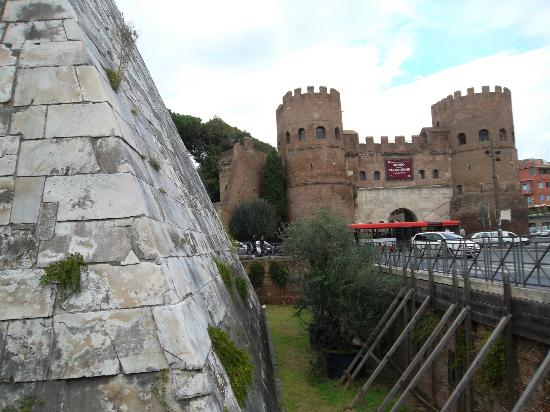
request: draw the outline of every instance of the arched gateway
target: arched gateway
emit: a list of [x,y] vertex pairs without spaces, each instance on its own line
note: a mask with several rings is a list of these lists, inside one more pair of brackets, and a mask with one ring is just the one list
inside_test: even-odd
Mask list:
[[393,222],[397,221],[402,222],[409,222],[416,221],[418,220],[416,216],[411,210],[404,208],[398,208],[400,209],[396,209],[390,213],[388,220],[389,222]]

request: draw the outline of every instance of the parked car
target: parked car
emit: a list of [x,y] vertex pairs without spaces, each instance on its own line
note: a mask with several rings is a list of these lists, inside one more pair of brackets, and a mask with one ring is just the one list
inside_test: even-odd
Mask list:
[[[481,232],[475,233],[470,236],[471,240],[477,243],[484,244],[494,245],[498,245],[498,231],[492,231],[488,232]],[[504,244],[509,244],[511,243],[518,244],[522,243],[525,244],[529,243],[529,239],[526,237],[521,237],[517,235],[512,232],[506,231],[502,231],[502,240]]]
[[447,253],[450,255],[464,255],[472,257],[481,249],[480,245],[470,240],[465,239],[461,236],[451,232],[423,232],[415,235],[411,240],[412,247],[422,252],[435,255],[443,255]]
[[544,237],[550,237],[550,229],[543,229],[542,231],[541,229],[539,236]]

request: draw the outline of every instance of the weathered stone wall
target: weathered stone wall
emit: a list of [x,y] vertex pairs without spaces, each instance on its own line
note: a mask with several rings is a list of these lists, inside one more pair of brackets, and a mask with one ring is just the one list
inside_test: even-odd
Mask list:
[[259,195],[263,170],[265,166],[267,155],[263,152],[254,150],[251,139],[245,139],[244,144],[236,143],[232,149],[221,154],[219,162],[220,211],[220,216],[223,223],[227,228],[236,208],[240,204],[251,200]]
[[[118,92],[112,90],[104,69],[118,67],[121,46],[119,32],[121,17],[112,0],[0,0],[0,305],[0,409],[32,394],[45,403],[36,410],[53,411],[162,410],[152,385],[157,386],[173,410],[240,410],[226,375],[211,346],[206,326],[215,325],[227,329],[239,346],[249,348],[255,368],[245,410],[275,410],[274,389],[262,311],[254,293],[246,303],[230,297],[211,258],[216,256],[229,263],[235,274],[246,278],[172,121],[137,50],[131,46],[129,63]],[[39,281],[47,265],[77,251],[89,265],[82,277],[82,293],[63,299],[56,285],[41,285]],[[159,380],[159,370],[168,370],[168,381]]]
[[373,222],[388,221],[391,213],[397,209],[401,208],[405,208],[409,210],[416,216],[417,220],[422,220],[435,221],[446,220],[450,218],[449,207],[452,195],[452,189],[444,185],[438,185],[428,186],[416,187],[386,188],[378,188],[372,189],[362,188],[357,190],[356,209],[355,221],[364,223]]

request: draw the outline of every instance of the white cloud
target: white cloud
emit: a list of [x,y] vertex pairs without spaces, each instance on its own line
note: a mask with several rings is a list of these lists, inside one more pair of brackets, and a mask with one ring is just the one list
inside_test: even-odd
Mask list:
[[[549,158],[542,150],[550,139],[544,120],[549,118],[550,81],[547,72],[550,65],[550,46],[524,52],[516,51],[522,39],[538,40],[531,44],[547,44],[550,7],[545,0],[482,2],[471,0],[461,3],[421,0],[402,0],[389,2],[344,0],[332,2],[276,0],[256,1],[252,0],[184,2],[169,0],[119,0],[120,6],[141,31],[139,46],[166,103],[172,110],[209,119],[215,115],[263,140],[275,145],[276,130],[275,111],[286,91],[309,85],[333,87],[340,90],[345,128],[358,130],[360,136],[401,135],[410,136],[431,123],[429,106],[452,92],[474,86],[479,89],[483,85],[501,85],[512,89],[515,127],[520,157],[536,156]],[[418,78],[405,85],[390,87],[403,74],[403,62],[416,55],[417,49],[428,45],[418,43],[418,31],[432,28],[458,36],[475,36],[499,30],[499,36],[517,35],[511,47],[515,52],[506,51]]]

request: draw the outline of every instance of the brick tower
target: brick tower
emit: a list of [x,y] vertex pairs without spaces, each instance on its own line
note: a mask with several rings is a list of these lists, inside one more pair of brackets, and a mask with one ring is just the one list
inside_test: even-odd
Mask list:
[[511,221],[502,221],[503,229],[525,234],[527,230],[527,208],[520,192],[519,179],[519,167],[515,140],[510,90],[497,86],[492,93],[489,86],[483,86],[481,93],[475,93],[473,88],[468,88],[466,96],[462,96],[460,90],[431,106],[433,128],[448,129],[451,149],[451,171],[453,190],[451,205],[451,216],[462,221],[468,233],[485,230],[496,230],[495,207],[491,158],[486,152],[493,147],[495,151],[501,151],[498,156],[501,160],[496,163],[500,197],[501,210],[511,209]]
[[294,221],[303,217],[311,216],[319,207],[328,206],[343,217],[349,222],[353,222],[354,212],[354,205],[352,185],[346,174],[344,139],[343,141],[340,93],[333,88],[327,93],[327,87],[320,87],[317,94],[313,86],[308,86],[307,93],[302,93],[300,88],[295,89],[293,94],[289,91],[283,97],[283,102],[276,110],[278,149],[286,172],[287,196],[289,219]]

